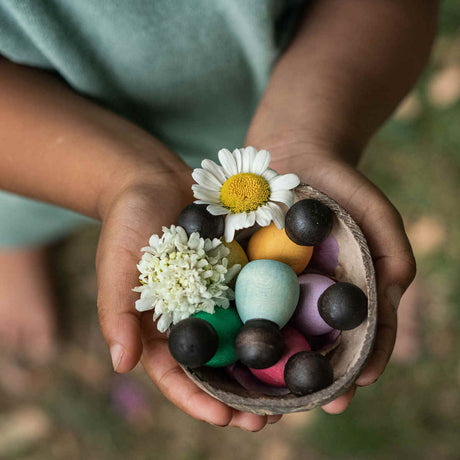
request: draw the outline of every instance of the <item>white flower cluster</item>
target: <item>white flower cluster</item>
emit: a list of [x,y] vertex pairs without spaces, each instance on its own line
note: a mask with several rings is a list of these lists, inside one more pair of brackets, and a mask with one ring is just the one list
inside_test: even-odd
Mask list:
[[170,325],[178,322],[200,311],[214,313],[215,306],[228,308],[230,300],[234,299],[234,293],[227,285],[240,269],[240,265],[236,264],[229,268],[227,257],[230,251],[219,239],[202,239],[198,233],[192,233],[189,238],[182,227],[173,225],[169,228],[163,227],[163,234],[161,238],[157,235],[152,235],[149,241],[149,246],[142,249],[144,253],[138,267],[141,274],[139,278],[142,285],[133,289],[141,294],[140,299],[136,301],[136,308],[139,312],[154,309],[153,321],[159,318],[157,325],[158,330],[162,332],[166,331]]

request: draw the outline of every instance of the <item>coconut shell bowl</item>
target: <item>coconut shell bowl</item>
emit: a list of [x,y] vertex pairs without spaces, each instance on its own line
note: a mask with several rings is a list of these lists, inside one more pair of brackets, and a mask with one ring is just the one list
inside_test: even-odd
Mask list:
[[338,262],[330,275],[336,280],[355,284],[366,294],[368,301],[368,314],[366,320],[353,330],[342,331],[338,345],[326,354],[332,366],[334,376],[332,384],[322,390],[302,396],[297,396],[291,393],[279,395],[268,395],[259,391],[245,389],[222,368],[202,367],[192,369],[183,367],[186,374],[196,385],[215,398],[236,409],[262,415],[281,414],[306,411],[328,403],[347,391],[353,384],[364,368],[371,353],[376,333],[377,313],[377,304],[376,285],[373,265],[368,246],[360,229],[346,210],[325,194],[308,185],[301,184],[296,190],[296,201],[307,198],[317,200],[325,204],[333,211],[334,221],[331,233],[338,245]]

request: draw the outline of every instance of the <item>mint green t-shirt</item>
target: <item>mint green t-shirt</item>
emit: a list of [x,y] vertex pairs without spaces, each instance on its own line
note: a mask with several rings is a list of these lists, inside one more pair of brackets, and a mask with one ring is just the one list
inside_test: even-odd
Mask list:
[[[0,5],[0,54],[14,62],[56,72],[77,92],[140,125],[174,150],[193,168],[204,158],[215,158],[218,150],[223,147],[232,149],[241,146],[254,111],[268,81],[273,65],[290,38],[301,13],[304,2],[288,0],[1,0]],[[35,230],[29,239],[23,235],[27,219],[36,203],[1,193],[0,198],[0,245],[29,244],[37,239],[40,218],[34,215]],[[55,220],[58,229],[62,227],[62,218],[72,214],[52,207],[60,217]],[[58,233],[48,231],[53,220],[48,214],[46,230],[39,240]],[[21,237],[9,237],[17,220],[22,229]],[[8,215],[8,227],[1,224]],[[43,211],[43,204],[37,212]]]

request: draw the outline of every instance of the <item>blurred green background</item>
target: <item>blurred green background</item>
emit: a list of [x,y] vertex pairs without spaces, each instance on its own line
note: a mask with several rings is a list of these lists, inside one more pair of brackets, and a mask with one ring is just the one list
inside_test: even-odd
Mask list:
[[362,164],[364,172],[382,188],[402,213],[418,262],[418,278],[405,296],[394,358],[384,376],[373,386],[359,390],[353,403],[342,416],[330,416],[319,410],[286,416],[279,423],[254,434],[235,429],[220,429],[193,420],[167,402],[139,369],[126,376],[116,375],[111,371],[109,356],[98,329],[94,305],[96,294],[94,260],[98,228],[89,228],[56,247],[53,253],[53,263],[59,283],[60,303],[65,306],[62,322],[62,349],[57,360],[46,369],[32,371],[18,363],[5,364],[0,373],[0,459],[176,459],[199,460],[240,458],[285,460],[298,458],[319,459],[458,459],[460,450],[460,281],[460,202],[460,0],[443,1],[440,30],[429,66],[414,89],[372,143]]

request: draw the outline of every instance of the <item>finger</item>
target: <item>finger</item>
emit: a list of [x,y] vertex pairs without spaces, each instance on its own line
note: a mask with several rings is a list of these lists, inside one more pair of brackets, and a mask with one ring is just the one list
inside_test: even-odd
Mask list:
[[397,324],[396,314],[387,302],[380,302],[378,314],[377,334],[372,354],[366,366],[356,381],[357,386],[366,386],[376,382],[385,369],[393,350],[396,338]]
[[367,385],[375,382],[384,370],[392,352],[396,336],[397,323],[395,311],[399,303],[401,296],[410,284],[415,276],[415,262],[410,244],[407,237],[401,217],[395,208],[387,199],[382,192],[356,170],[342,165],[324,163],[314,182],[327,193],[341,204],[350,213],[362,230],[366,238],[375,266],[378,300],[378,322],[375,346],[369,362],[362,374],[357,381],[357,385]]
[[362,374],[357,381],[357,385],[367,385],[375,382],[384,370],[393,350],[397,330],[396,310],[402,295],[412,281],[415,275],[415,262],[410,244],[406,234],[401,216],[380,190],[364,177],[352,168],[339,168],[339,172],[335,172],[337,180],[340,176],[341,181],[333,181],[329,183],[329,193],[349,211],[364,233],[374,262],[376,276],[378,300],[378,319],[376,339],[373,352],[369,362]]
[[[401,216],[392,204],[376,186],[356,170],[341,163],[325,162],[324,164],[320,163],[315,175],[310,182],[332,197],[346,209],[361,228],[367,240],[371,254],[375,261],[385,258],[390,259],[392,269],[396,268],[396,272],[381,270],[379,274],[383,281],[400,286],[404,292],[415,276],[415,262],[410,244],[406,234]],[[387,275],[387,279],[383,279],[383,275]]]
[[371,358],[363,371],[356,381],[356,385],[363,386],[369,385],[375,382],[383,372],[391,356],[395,344],[397,328],[397,316],[396,311],[398,303],[404,288],[392,283],[399,282],[403,286],[407,284],[409,279],[404,280],[406,272],[398,274],[398,270],[406,270],[396,259],[388,257],[381,257],[374,262],[375,266],[378,284],[378,303],[379,301],[377,328],[376,338]]
[[[378,300],[378,315],[376,339],[370,361],[356,382],[360,387],[374,383],[383,372],[391,356],[396,338],[397,326],[397,316],[396,312],[402,295],[415,277],[415,262],[410,245],[406,235],[401,217],[390,203],[385,200],[379,205],[382,218],[376,218],[377,225],[369,223],[369,218],[363,218],[360,224],[368,237],[369,247],[373,256],[376,275]],[[383,227],[385,234],[379,233],[378,227],[381,232]]]
[[182,410],[196,419],[220,426],[227,426],[232,419],[233,409],[209,395],[195,385],[182,370],[169,352],[166,338],[160,338],[157,333],[154,333],[148,325],[144,327],[145,323],[150,322],[154,326],[151,317],[144,315],[143,322],[143,334],[144,344],[141,362],[149,376],[166,398]]
[[267,424],[274,424],[281,420],[282,416],[282,414],[278,414],[280,415],[268,415],[267,418]]
[[262,430],[266,426],[267,422],[267,416],[263,416],[245,412],[235,410],[232,418],[228,426],[234,427],[238,427],[243,429],[247,431],[256,432]]
[[[410,243],[406,234],[403,221],[399,213],[389,201],[381,195],[379,191],[374,191],[375,198],[369,197],[375,202],[367,208],[367,212],[363,211],[357,221],[366,237],[374,262],[378,282],[385,286],[383,294],[396,310],[401,296],[413,280],[416,272],[416,264]],[[388,294],[389,287],[393,287]]]
[[137,284],[136,264],[140,258],[140,254],[131,253],[117,243],[117,236],[112,234],[114,230],[110,226],[102,230],[98,251],[97,264],[98,299],[97,298],[99,320],[100,326],[104,337],[110,349],[114,370],[121,373],[130,371],[138,362],[142,351],[142,347],[140,327],[140,315],[134,307],[137,296],[132,290]]
[[339,414],[345,411],[351,402],[356,392],[356,385],[353,385],[351,389],[333,401],[321,407],[326,412],[330,414]]

